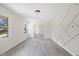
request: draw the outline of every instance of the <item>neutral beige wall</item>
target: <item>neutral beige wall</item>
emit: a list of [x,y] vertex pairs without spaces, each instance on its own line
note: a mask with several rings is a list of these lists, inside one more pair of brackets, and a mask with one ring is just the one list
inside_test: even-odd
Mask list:
[[24,19],[21,18],[21,17],[10,10],[0,5],[0,15],[8,16],[9,26],[8,24],[9,28],[9,29],[8,33],[9,31],[8,37],[2,38],[0,38],[0,54],[1,54],[6,51],[13,47],[19,43],[25,40],[24,35]]

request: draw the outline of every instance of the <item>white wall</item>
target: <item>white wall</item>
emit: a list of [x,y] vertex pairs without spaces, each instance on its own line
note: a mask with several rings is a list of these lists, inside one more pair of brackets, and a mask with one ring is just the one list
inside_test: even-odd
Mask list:
[[59,20],[60,19],[56,20],[53,20],[41,26],[42,28],[41,32],[46,36],[44,37],[50,37],[51,38],[59,44],[64,48],[74,55],[79,55],[79,45],[78,47],[79,43],[79,5],[75,5],[73,4],[70,9],[67,15],[66,15],[65,19]]
[[8,33],[9,31],[8,37],[2,38],[0,38],[0,54],[1,54],[6,51],[10,49],[19,43],[25,40],[24,35],[24,19],[21,18],[21,17],[10,10],[6,8],[1,5],[0,6],[0,15],[3,15],[8,17],[9,25],[8,24],[9,28],[8,31],[9,29]]
[[59,39],[59,43],[65,48],[71,52],[75,55],[79,55],[79,45],[78,47],[79,43],[79,39],[78,38],[79,34],[78,36],[79,30],[79,26],[78,28],[79,22],[79,6],[77,5],[72,5],[71,9],[70,10],[63,21],[61,22],[59,27],[57,28],[58,30],[57,29],[58,35],[58,39],[55,40],[58,41]]
[[39,27],[40,30],[39,31],[40,34],[43,34],[45,38],[50,38],[51,36],[51,34],[53,34],[52,30],[53,32],[52,26],[53,28],[53,23],[49,22],[45,22],[47,23],[40,24]]
[[34,37],[35,34],[39,34],[39,26],[38,22],[33,19],[27,19],[28,23],[28,35],[29,33],[30,37]]

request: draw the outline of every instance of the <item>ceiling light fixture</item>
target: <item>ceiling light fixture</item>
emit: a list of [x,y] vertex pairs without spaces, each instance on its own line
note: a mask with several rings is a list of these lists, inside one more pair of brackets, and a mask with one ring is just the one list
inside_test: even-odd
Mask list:
[[40,10],[35,10],[35,13],[38,14],[40,13]]

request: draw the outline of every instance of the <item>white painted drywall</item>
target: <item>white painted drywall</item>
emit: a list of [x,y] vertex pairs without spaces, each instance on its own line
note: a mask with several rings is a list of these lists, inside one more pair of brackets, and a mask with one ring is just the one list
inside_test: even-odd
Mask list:
[[0,38],[0,54],[4,53],[5,52],[13,47],[21,42],[25,40],[24,35],[24,19],[21,18],[21,17],[10,10],[1,5],[0,6],[0,15],[3,15],[8,17],[9,24],[8,27],[9,27],[8,32],[9,32],[8,37],[2,38]]
[[[39,31],[45,35],[45,37],[50,38],[54,39],[53,40],[59,44],[64,48],[74,55],[79,55],[79,45],[78,47],[79,43],[79,5],[75,5],[73,4],[69,10],[67,16],[66,14],[65,18],[60,20],[61,19],[55,20],[57,19],[48,22],[45,24],[41,25],[41,31]],[[77,15],[78,13],[78,17]],[[72,21],[73,20],[75,21]],[[76,35],[78,36],[75,36]]]
[[34,37],[35,34],[39,34],[39,26],[38,22],[33,19],[27,19],[28,23],[28,29],[27,27],[28,30],[28,34],[31,36],[29,37]]

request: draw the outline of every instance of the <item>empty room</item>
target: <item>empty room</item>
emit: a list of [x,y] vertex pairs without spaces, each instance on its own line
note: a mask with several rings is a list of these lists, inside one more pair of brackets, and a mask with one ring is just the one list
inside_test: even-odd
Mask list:
[[79,45],[78,47],[79,43],[79,4],[77,3],[0,3],[0,56],[79,56]]

